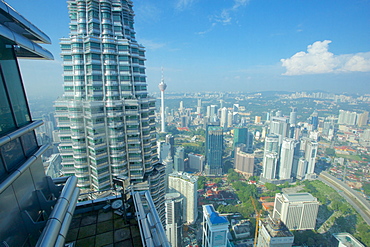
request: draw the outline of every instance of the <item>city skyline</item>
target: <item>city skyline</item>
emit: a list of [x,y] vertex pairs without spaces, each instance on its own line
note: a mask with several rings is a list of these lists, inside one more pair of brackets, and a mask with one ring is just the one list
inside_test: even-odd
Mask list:
[[[144,0],[134,2],[134,10],[137,15],[135,22],[135,28],[139,42],[146,47],[148,86],[149,93],[160,91],[156,88],[161,79],[161,66],[166,70],[165,80],[168,85],[168,91],[197,91],[218,90],[249,91],[282,90],[294,91],[307,90],[324,90],[338,92],[363,92],[368,88],[367,83],[370,73],[370,49],[369,18],[370,1],[338,1],[312,2],[296,1],[269,1],[245,0],[225,1],[215,4],[194,0],[166,1],[155,3]],[[35,72],[28,61],[21,61],[27,92],[31,97],[37,93],[59,96],[62,94],[62,70],[59,45],[59,39],[68,35],[68,21],[67,5],[65,1],[59,1],[48,7],[39,0],[23,3],[18,0],[10,0],[9,3],[36,25],[41,27],[51,38],[53,43],[50,48],[56,60],[47,62],[41,61],[46,70]],[[40,85],[43,90],[35,90]]]

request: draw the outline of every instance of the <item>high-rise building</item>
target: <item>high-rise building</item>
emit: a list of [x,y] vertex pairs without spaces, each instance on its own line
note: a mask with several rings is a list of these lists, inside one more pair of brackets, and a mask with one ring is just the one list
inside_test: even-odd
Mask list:
[[358,118],[357,123],[357,124],[359,127],[366,126],[369,118],[369,112],[365,111],[363,113],[359,114],[358,115],[357,120]]
[[357,121],[357,113],[355,112],[345,111],[343,110],[339,110],[338,123],[338,124],[355,125]]
[[273,213],[273,218],[284,222],[287,227],[291,230],[302,230],[315,229],[316,221],[319,205],[318,200],[309,193],[295,193],[289,194],[281,193],[277,193],[275,197],[275,203]]
[[70,23],[70,29],[69,38],[61,38],[61,44],[64,72],[64,96],[55,102],[57,120],[60,133],[61,142],[59,147],[62,158],[63,172],[65,176],[74,175],[78,178],[78,185],[83,191],[102,190],[112,187],[113,178],[119,176],[128,176],[134,188],[139,190],[149,188],[154,192],[153,198],[162,220],[164,220],[164,190],[163,181],[158,183],[158,174],[165,168],[158,164],[156,143],[155,116],[155,99],[148,97],[144,63],[145,59],[145,49],[135,40],[133,2],[117,0],[111,1],[85,1],[69,0],[68,4]]
[[189,168],[192,170],[198,171],[202,172],[203,170],[204,165],[205,161],[205,156],[198,154],[190,153],[189,152],[188,157]]
[[302,180],[304,179],[307,172],[307,161],[303,158],[305,157],[302,157],[298,159],[297,167],[296,178]]
[[309,124],[313,125],[312,126],[312,130],[317,130],[319,122],[318,116],[318,112],[315,110],[311,115],[309,119]]
[[225,216],[220,216],[215,210],[212,204],[208,205],[203,205],[203,230],[202,247],[224,247],[229,246],[229,241],[227,237],[228,233],[228,229],[229,223]]
[[254,156],[255,155],[244,152],[241,147],[237,147],[235,151],[235,156],[234,160],[235,168],[237,171],[242,173],[246,176],[249,177],[254,175]]
[[246,144],[247,146],[248,140],[248,128],[244,127],[238,127],[233,129],[233,148],[234,150],[237,145],[238,147],[238,144]]
[[172,247],[180,247],[184,245],[182,245],[183,237],[182,239],[183,225],[183,199],[179,193],[167,193],[165,197],[166,215],[166,233],[168,240],[171,244]]
[[[279,116],[281,117],[275,116],[277,117],[272,117],[270,123],[270,134],[274,134],[279,136],[279,144],[281,144],[283,139],[283,138],[288,137],[289,131],[289,119],[285,117]],[[277,114],[275,115],[279,115],[281,114]]]
[[289,120],[289,124],[292,125],[296,125],[297,123],[297,108],[295,107],[291,107],[292,111],[291,109]]
[[294,236],[285,225],[283,222],[279,221],[275,221],[274,219],[268,218],[259,221],[259,231],[258,238],[257,247],[291,247],[293,244],[294,240]]
[[165,139],[166,143],[169,143],[170,145],[170,151],[172,159],[174,159],[175,149],[175,143],[174,136],[171,134],[167,134]]
[[315,141],[310,139],[306,139],[305,141],[306,143],[304,151],[305,155],[305,159],[307,162],[307,170],[306,174],[309,176],[305,176],[308,178],[314,174],[314,172],[316,160],[318,145],[319,144]]
[[216,126],[207,126],[206,137],[206,160],[205,173],[208,175],[222,175],[222,164],[223,142],[223,131],[222,127]]
[[178,172],[180,172],[184,171],[185,167],[184,163],[185,155],[185,151],[184,147],[180,146],[176,148],[176,150],[174,158],[174,170]]
[[168,156],[172,156],[170,155],[171,149],[171,145],[168,143],[164,141],[157,141],[158,152],[157,150],[159,162],[161,162],[162,163],[164,159],[166,159]]
[[279,136],[277,135],[271,135],[271,134],[267,136],[266,135],[264,148],[263,165],[263,169],[261,177],[262,178],[269,180],[275,179],[277,174],[277,169],[279,154],[278,156],[279,148]]
[[266,153],[268,154],[264,154],[263,165],[263,169],[261,177],[262,178],[269,180],[277,179],[276,178],[278,162],[278,154],[276,153]]
[[227,119],[228,115],[228,111],[226,107],[222,107],[224,108],[221,108],[220,126],[223,128],[227,128],[228,126]]
[[294,139],[290,138],[284,138],[283,141],[281,148],[280,158],[279,169],[279,179],[282,180],[288,180],[292,178],[292,174],[293,160],[295,149],[297,143]]
[[[1,224],[0,231],[0,246],[50,246],[61,246],[65,240],[64,230],[69,228],[70,221],[66,220],[71,218],[80,191],[76,186],[77,181],[76,177],[60,178],[53,180],[45,174],[41,156],[48,148],[48,144],[39,146],[36,139],[35,129],[43,124],[41,120],[36,121],[32,120],[18,64],[18,58],[51,60],[54,56],[38,44],[50,44],[50,38],[6,3],[2,1],[0,5],[0,99],[0,201],[1,208],[0,213]],[[34,69],[39,70],[41,64],[34,64]]]
[[179,192],[184,200],[183,203],[183,221],[189,224],[193,224],[197,218],[198,215],[197,210],[198,205],[197,190],[197,185],[198,177],[191,175],[187,173],[181,172],[177,173],[175,172],[169,175],[169,184],[170,192]]

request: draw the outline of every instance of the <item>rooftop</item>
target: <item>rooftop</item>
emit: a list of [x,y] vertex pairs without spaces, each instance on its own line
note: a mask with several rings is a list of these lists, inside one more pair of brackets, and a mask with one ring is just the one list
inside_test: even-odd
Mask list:
[[293,235],[285,225],[284,223],[280,221],[276,221],[269,218],[260,221],[261,223],[265,228],[268,232],[271,237],[293,237]]
[[351,247],[364,247],[364,245],[362,244],[355,238],[350,234],[348,233],[336,233],[332,235],[334,236],[333,237],[339,241],[342,245],[342,246]]
[[311,201],[317,201],[317,199],[309,193],[293,193],[287,194],[283,193],[282,195],[286,198],[285,199],[289,201],[290,202],[294,202]]
[[209,218],[212,225],[224,224],[228,224],[229,223],[225,216],[219,216],[218,212],[215,211],[213,205],[204,205],[203,208],[205,208],[206,213],[208,218]]

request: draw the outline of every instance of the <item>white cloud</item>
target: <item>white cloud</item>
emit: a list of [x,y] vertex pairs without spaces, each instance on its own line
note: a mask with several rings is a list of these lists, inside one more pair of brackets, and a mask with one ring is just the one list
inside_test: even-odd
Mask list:
[[217,22],[219,22],[225,25],[228,24],[230,24],[232,19],[231,17],[231,13],[236,11],[241,7],[246,6],[249,1],[250,0],[234,0],[233,6],[229,8],[226,8],[222,10],[220,15],[215,18]]
[[302,51],[295,54],[291,57],[286,59],[281,59],[282,66],[286,68],[286,72],[282,75],[293,75],[314,74],[318,74],[338,72],[353,72],[357,71],[366,72],[370,71],[370,52],[364,53],[351,54],[339,55],[335,55],[329,51],[328,47],[331,42],[330,40],[326,40],[322,41],[318,41],[307,47],[307,52]]
[[178,0],[175,7],[176,9],[181,11],[191,6],[195,0]]
[[208,29],[204,31],[197,32],[197,34],[202,35],[212,31],[217,24],[220,23],[223,25],[227,25],[232,23],[232,16],[231,18],[232,13],[237,11],[239,8],[244,6],[248,4],[250,0],[234,0],[233,4],[230,8],[226,8],[222,9],[220,14],[216,15],[211,17],[210,20],[212,22],[212,26]]

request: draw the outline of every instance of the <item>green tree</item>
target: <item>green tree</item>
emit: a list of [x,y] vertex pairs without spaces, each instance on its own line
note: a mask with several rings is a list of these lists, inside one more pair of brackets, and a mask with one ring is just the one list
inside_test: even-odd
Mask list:
[[207,178],[203,176],[199,176],[198,179],[197,183],[198,187],[198,189],[204,189],[205,187],[205,183],[207,179],[205,179]]

